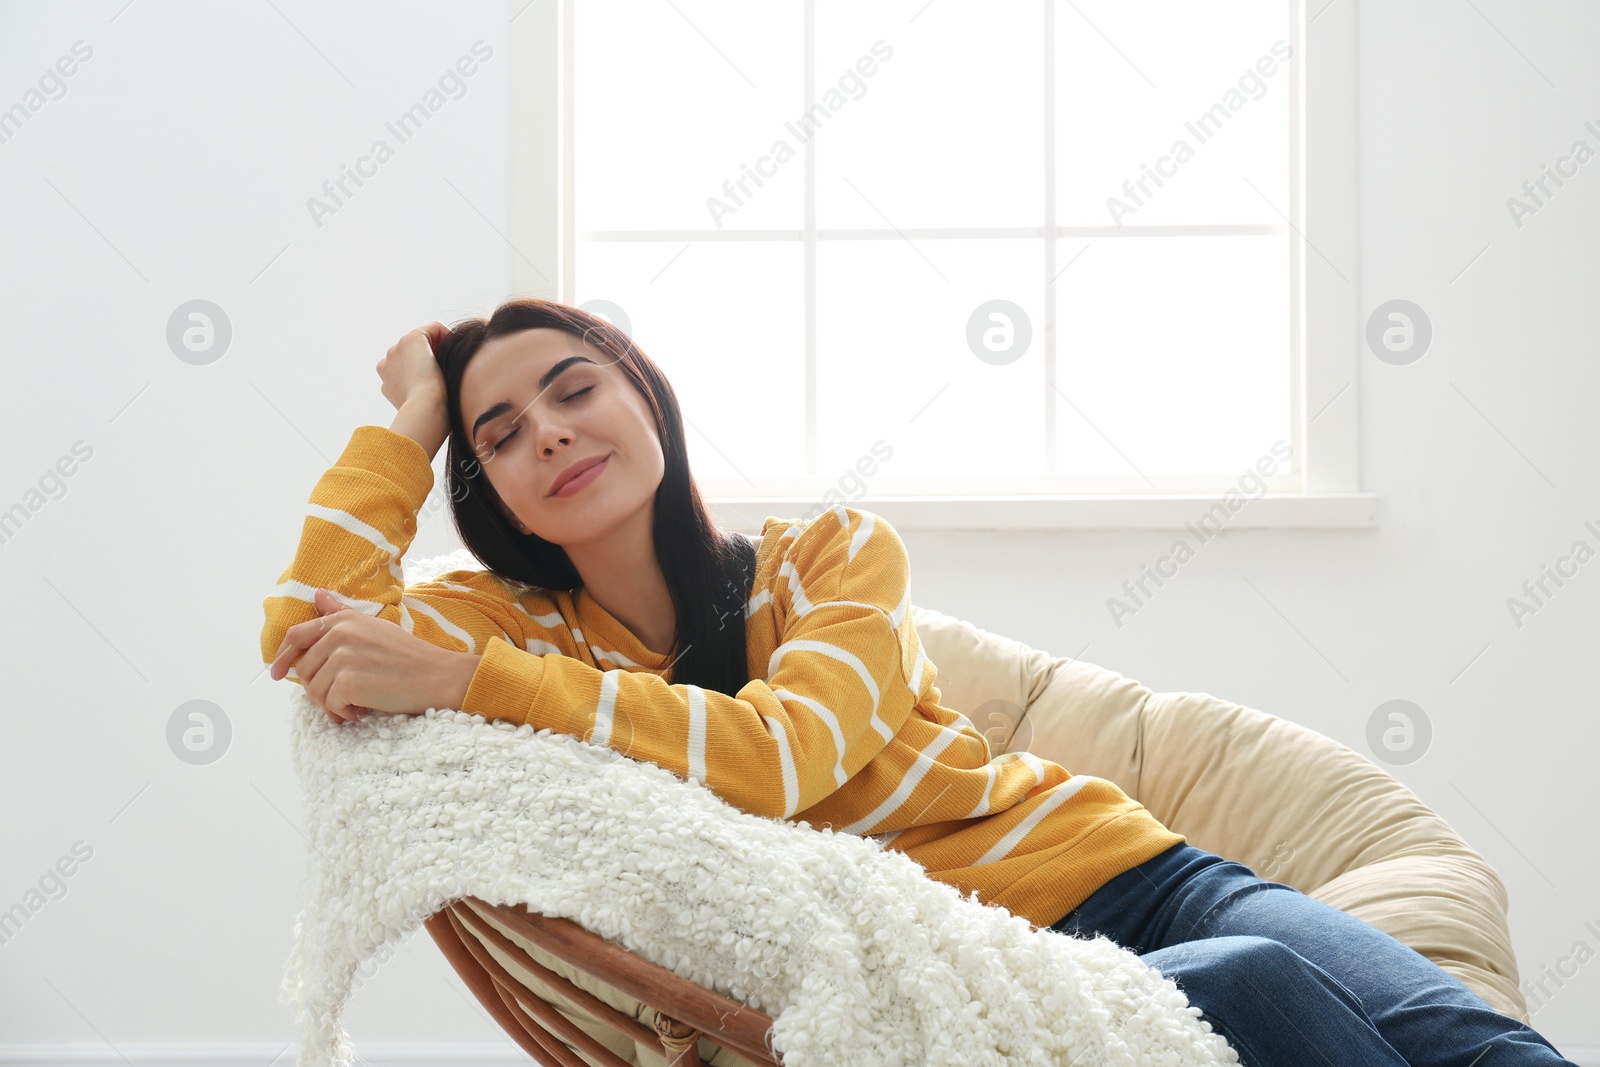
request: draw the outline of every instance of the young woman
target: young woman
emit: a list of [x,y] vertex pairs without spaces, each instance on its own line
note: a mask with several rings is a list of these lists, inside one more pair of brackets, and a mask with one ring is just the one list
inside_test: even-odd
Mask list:
[[[682,418],[672,389],[656,365],[610,322],[556,302],[518,299],[450,329],[436,322],[405,335],[377,366],[396,416],[391,427],[362,426],[313,490],[297,555],[265,602],[262,656],[337,720],[446,707],[571,735],[699,780],[741,810],[870,836],[918,861],[930,876],[1024,917],[1041,932],[1110,936],[1174,979],[1248,1065],[1569,1064],[1535,1031],[1501,1014],[1431,961],[1366,923],[1187,842],[1113,784],[1022,752],[995,754],[967,717],[944,706],[911,618],[907,551],[891,524],[870,512],[835,504],[808,521],[767,517],[756,539],[718,529],[689,471]],[[449,506],[464,544],[487,569],[456,571],[406,588],[400,566],[433,483],[432,459],[446,441]]]

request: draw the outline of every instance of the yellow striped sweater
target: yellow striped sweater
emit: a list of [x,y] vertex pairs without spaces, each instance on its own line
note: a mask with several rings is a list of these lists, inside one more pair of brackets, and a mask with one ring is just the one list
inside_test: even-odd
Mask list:
[[392,621],[431,645],[482,655],[459,710],[579,737],[698,780],[740,810],[873,837],[920,863],[928,875],[1044,927],[1060,919],[1110,878],[1184,840],[1107,779],[1071,773],[1026,751],[997,754],[965,715],[941,705],[935,666],[924,654],[911,616],[908,553],[892,525],[872,512],[837,505],[806,521],[766,517],[758,543],[755,581],[745,608],[749,681],[735,696],[671,681],[671,660],[650,650],[581,588],[571,592],[510,583],[485,571],[458,570],[406,587],[399,567],[435,478],[429,456],[417,441],[382,426],[357,427],[346,449],[313,489],[296,556],[264,601],[263,660],[270,663],[288,627],[316,616],[313,591],[326,587],[347,605]]

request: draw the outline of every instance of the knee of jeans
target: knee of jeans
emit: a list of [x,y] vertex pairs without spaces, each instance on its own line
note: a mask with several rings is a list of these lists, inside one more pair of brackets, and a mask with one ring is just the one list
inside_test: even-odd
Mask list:
[[1275,939],[1256,935],[1222,935],[1180,943],[1161,950],[1167,961],[1181,966],[1185,975],[1192,977],[1198,972],[1211,972],[1218,980],[1267,989],[1282,981],[1286,973],[1305,966],[1305,962],[1290,947]]

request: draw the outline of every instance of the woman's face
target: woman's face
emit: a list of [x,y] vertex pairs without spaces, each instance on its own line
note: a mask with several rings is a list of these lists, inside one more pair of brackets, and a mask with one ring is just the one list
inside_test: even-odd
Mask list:
[[[498,337],[483,344],[466,367],[460,386],[461,416],[473,450],[508,517],[547,541],[564,546],[601,538],[640,510],[651,506],[664,473],[664,455],[650,406],[609,354],[558,328],[537,328]],[[550,493],[557,477],[573,463],[607,457],[597,476],[575,491],[557,497]]]

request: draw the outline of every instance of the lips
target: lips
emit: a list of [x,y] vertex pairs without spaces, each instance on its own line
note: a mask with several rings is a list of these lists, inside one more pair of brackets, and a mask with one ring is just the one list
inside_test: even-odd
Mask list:
[[560,473],[552,485],[549,495],[555,496],[566,486],[605,462],[609,458],[607,454],[576,462]]

